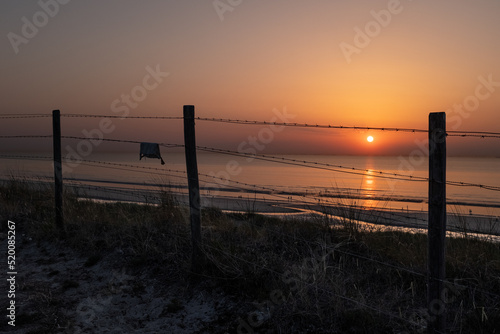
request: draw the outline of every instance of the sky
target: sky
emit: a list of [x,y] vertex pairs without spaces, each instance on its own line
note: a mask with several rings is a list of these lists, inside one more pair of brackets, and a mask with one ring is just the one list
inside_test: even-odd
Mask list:
[[[183,105],[195,105],[196,116],[261,121],[284,120],[295,123],[427,129],[429,112],[447,112],[447,130],[499,132],[500,119],[500,2],[493,0],[401,0],[360,1],[234,0],[199,1],[65,0],[17,1],[0,1],[0,32],[3,36],[0,43],[1,91],[0,114],[48,113],[57,108],[64,114],[92,114],[122,116],[103,125],[98,118],[62,118],[62,135],[102,134],[105,138],[172,143],[183,143],[182,121],[138,120],[129,116],[181,116]],[[390,155],[409,154],[421,148],[425,135],[399,132],[302,128],[276,128],[197,121],[197,145],[238,150],[249,149],[253,138],[255,148],[265,153]],[[500,156],[500,139],[448,138],[449,155]],[[0,129],[4,135],[51,134],[51,118],[1,120]],[[0,151],[50,150],[51,140],[1,139]],[[136,150],[126,144],[101,144],[92,150]],[[66,140],[62,147],[77,149],[78,142]],[[370,135],[375,138],[371,144],[365,139]]]

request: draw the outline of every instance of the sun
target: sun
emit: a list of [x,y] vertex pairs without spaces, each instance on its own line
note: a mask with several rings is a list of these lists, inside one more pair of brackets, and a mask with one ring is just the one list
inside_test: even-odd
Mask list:
[[371,142],[375,141],[374,140],[373,136],[368,136],[367,139],[367,141],[371,143]]

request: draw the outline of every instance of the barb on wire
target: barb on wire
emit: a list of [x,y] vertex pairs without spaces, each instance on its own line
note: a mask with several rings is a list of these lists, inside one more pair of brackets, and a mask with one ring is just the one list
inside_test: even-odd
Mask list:
[[196,117],[195,119],[202,121],[219,122],[236,124],[255,125],[272,125],[277,126],[298,127],[315,128],[338,129],[365,130],[393,131],[400,132],[426,133],[428,130],[421,129],[405,128],[383,127],[352,126],[332,125],[323,125],[311,123],[296,123],[276,122],[249,120],[230,119],[214,118]]
[[[428,129],[388,127],[353,126],[323,124],[318,124],[313,122],[307,123],[297,123],[275,122],[252,120],[228,119],[220,118],[196,117],[195,120],[214,122],[249,125],[268,125],[292,127],[312,128],[335,129],[360,130],[388,131],[393,132],[424,133],[428,133]],[[95,114],[61,114],[61,117],[76,118],[101,118],[136,119],[174,120],[182,120],[183,116],[126,116]],[[476,131],[466,131],[452,130],[446,132],[446,135],[452,137],[465,137],[488,138],[500,138],[500,132]],[[0,119],[29,118],[51,117],[51,114],[1,114]]]
[[80,118],[118,118],[123,120],[124,119],[147,119],[168,120],[179,120],[184,118],[181,116],[127,116],[107,115],[85,114],[61,114],[61,117]]
[[51,160],[54,158],[47,156],[38,156],[20,155],[0,155],[0,159],[4,159],[27,160]]
[[[130,143],[139,144],[144,141],[129,140],[119,139],[115,139],[103,138],[99,140],[113,142]],[[159,144],[159,145],[167,148],[171,148],[184,147],[184,146],[185,145],[181,144],[160,143]],[[86,140],[90,140],[91,138],[86,137],[68,136],[61,136],[61,138],[68,139]]]
[[0,117],[0,119],[11,119],[30,118],[38,118],[51,117],[51,115],[49,114],[1,114]]
[[454,186],[467,187],[474,187],[489,190],[496,191],[500,191],[500,186],[496,186],[480,184],[470,183],[458,181],[447,181],[446,184]]
[[0,138],[4,139],[7,138],[51,138],[54,136],[50,135],[2,135]]
[[[275,122],[251,120],[228,119],[220,118],[214,118],[198,117],[195,119],[202,121],[217,122],[250,125],[268,125],[292,127],[312,128],[335,129],[358,130],[369,130],[382,131],[399,132],[422,133],[428,133],[428,129],[409,128],[387,127],[354,126],[333,125],[327,124],[303,123],[297,123]],[[472,137],[491,138],[500,138],[500,133],[496,132],[470,131],[447,131],[448,136]]]
[[490,134],[475,134],[477,133],[469,134],[465,133],[459,134],[451,134],[447,133],[447,136],[450,137],[470,137],[483,138],[481,139],[488,138],[500,138],[500,134],[494,134],[496,135]]

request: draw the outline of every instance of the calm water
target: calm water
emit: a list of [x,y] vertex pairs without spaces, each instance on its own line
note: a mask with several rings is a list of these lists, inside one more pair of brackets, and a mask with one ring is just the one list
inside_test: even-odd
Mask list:
[[[198,153],[198,167],[200,173],[222,178],[223,180],[200,176],[200,184],[203,196],[216,196],[225,195],[246,198],[283,199],[285,195],[268,194],[272,188],[276,192],[285,191],[307,195],[322,195],[322,201],[335,203],[340,195],[342,203],[351,203],[372,207],[426,211],[427,182],[396,181],[377,177],[377,171],[397,173],[423,177],[428,177],[427,161],[410,161],[397,157],[329,156],[310,155],[300,156],[283,156],[293,159],[325,163],[368,170],[361,175],[337,172],[258,160],[248,161],[244,158],[208,153]],[[76,179],[87,185],[133,189],[149,188],[144,184],[160,184],[179,187],[178,191],[185,192],[186,175],[172,170],[185,171],[184,153],[175,153],[161,152],[166,163],[163,167],[157,159],[139,160],[138,154],[96,153],[87,158],[88,160],[137,166],[140,168],[103,164],[81,164],[74,166],[63,165],[65,180]],[[447,180],[500,186],[500,158],[448,158]],[[472,187],[447,186],[448,201],[460,203],[456,205],[449,205],[449,210],[464,213],[484,214],[498,216],[500,212],[500,192]],[[9,175],[36,176],[53,177],[52,161],[40,161],[1,159],[1,172],[4,178]],[[291,196],[295,199],[302,196]],[[49,156],[51,154],[35,154]],[[140,167],[155,168],[146,169]]]

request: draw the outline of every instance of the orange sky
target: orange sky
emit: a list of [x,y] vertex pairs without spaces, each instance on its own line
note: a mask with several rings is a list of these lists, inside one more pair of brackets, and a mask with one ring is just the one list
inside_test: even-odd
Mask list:
[[[498,131],[500,98],[500,20],[500,3],[492,0],[466,1],[355,1],[242,1],[240,5],[230,6],[228,1],[94,1],[61,3],[54,0],[46,0],[45,10],[36,2],[0,2],[3,17],[0,26],[4,35],[0,52],[2,75],[1,86],[2,96],[0,113],[48,113],[55,108],[67,113],[117,115],[116,108],[126,106],[122,96],[142,92],[137,86],[148,86],[147,95],[129,110],[129,115],[181,115],[183,104],[195,104],[197,116],[266,120],[273,118],[273,109],[286,109],[295,116],[293,122],[360,126],[426,128],[428,112],[448,111],[448,129],[461,130]],[[265,152],[345,154],[407,154],[418,147],[421,135],[379,132],[300,129],[289,128],[275,134],[272,142],[266,144]],[[181,122],[116,120],[115,129],[105,137],[164,142],[182,142]],[[198,122],[198,144],[235,149],[250,136],[256,136],[263,128]],[[500,140],[449,138],[449,154],[500,156]],[[50,134],[50,120],[1,122],[0,129],[5,134]],[[82,130],[99,127],[95,120],[63,119],[63,135],[80,135]],[[18,140],[0,142],[0,150],[51,149],[49,145]],[[160,76],[161,83],[145,77],[156,67],[169,75]],[[26,21],[32,24],[38,22],[37,32],[26,38]],[[376,138],[370,145],[365,139],[369,134]],[[466,106],[468,110],[457,113],[459,106]],[[100,149],[115,149],[104,144]]]

